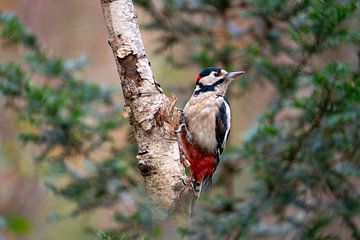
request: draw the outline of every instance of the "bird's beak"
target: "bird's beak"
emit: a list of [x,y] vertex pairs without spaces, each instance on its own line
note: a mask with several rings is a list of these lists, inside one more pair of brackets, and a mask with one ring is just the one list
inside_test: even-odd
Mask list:
[[226,77],[231,79],[233,80],[237,77],[245,73],[245,71],[237,71],[235,72],[229,72],[225,75]]

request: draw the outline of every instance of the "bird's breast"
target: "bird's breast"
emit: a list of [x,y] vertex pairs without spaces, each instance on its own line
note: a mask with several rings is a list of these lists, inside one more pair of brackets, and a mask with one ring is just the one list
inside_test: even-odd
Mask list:
[[184,109],[185,116],[187,120],[188,129],[192,135],[192,140],[194,144],[195,144],[205,152],[211,153],[215,152],[217,146],[216,133],[216,116],[222,103],[222,99],[218,98],[211,94],[203,93],[203,94],[196,96],[191,97]]

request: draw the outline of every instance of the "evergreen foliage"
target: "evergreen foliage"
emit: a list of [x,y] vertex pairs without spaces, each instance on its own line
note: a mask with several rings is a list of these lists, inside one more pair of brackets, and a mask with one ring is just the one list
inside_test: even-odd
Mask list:
[[[250,84],[260,80],[269,82],[277,90],[266,113],[261,116],[244,143],[223,157],[233,159],[232,166],[238,166],[243,161],[250,161],[256,182],[251,187],[249,199],[243,200],[218,196],[207,204],[207,211],[199,211],[196,221],[199,227],[183,232],[195,239],[253,239],[260,236],[292,237],[296,239],[360,239],[359,230],[360,196],[359,175],[360,171],[359,152],[360,73],[359,50],[360,39],[359,2],[350,0],[290,1],[281,0],[269,1],[248,0],[244,1],[162,1],[162,5],[147,1],[137,3],[152,16],[152,22],[144,27],[162,31],[166,37],[159,39],[161,51],[176,45],[186,45],[188,55],[185,60],[177,58],[169,51],[170,58],[183,63],[197,63],[201,66],[221,65],[231,69],[239,65],[246,69]],[[352,56],[358,59],[354,62],[343,62],[334,57],[328,60],[324,55],[330,51],[337,52],[344,46],[353,49]]]
[[[0,62],[0,91],[1,107],[9,109],[15,113],[23,127],[19,129],[19,139],[25,144],[31,145],[38,153],[34,158],[35,163],[42,166],[46,186],[56,194],[76,204],[75,208],[66,214],[55,212],[49,216],[50,220],[62,219],[101,207],[110,207],[119,202],[121,198],[127,199],[126,204],[142,207],[142,216],[138,214],[136,209],[125,213],[115,213],[114,218],[120,222],[120,215],[124,217],[123,229],[129,229],[128,225],[142,221],[150,225],[149,217],[145,220],[149,211],[144,200],[144,192],[142,188],[142,179],[138,173],[135,159],[136,147],[130,144],[121,148],[114,140],[114,135],[119,129],[124,127],[125,120],[121,116],[121,103],[114,101],[114,95],[121,93],[115,89],[86,80],[82,79],[80,71],[86,63],[86,57],[81,57],[74,59],[62,59],[48,54],[43,50],[36,36],[26,29],[18,17],[12,13],[0,12],[0,36],[4,47],[10,48],[15,46],[23,49],[15,61],[6,61]],[[135,231],[127,230],[120,236],[135,237],[142,233],[141,226]],[[0,215],[0,217],[10,229],[10,219]],[[84,165],[87,172],[76,170],[76,164]],[[57,182],[67,182],[61,185]]]
[[[244,143],[225,153],[224,160],[235,166],[249,160],[255,180],[246,199],[217,196],[203,202],[194,219],[192,229],[180,229],[184,237],[196,239],[255,239],[259,237],[289,237],[293,239],[360,239],[359,223],[360,205],[359,166],[360,150],[360,37],[359,2],[354,0],[287,1],[283,0],[263,1],[257,0],[235,1],[205,0],[149,1],[134,1],[151,16],[151,22],[145,25],[146,29],[162,31],[157,52],[167,54],[169,60],[178,66],[196,63],[202,66],[221,65],[231,70],[240,64],[247,73],[247,78],[240,82],[241,87],[261,81],[267,81],[277,90],[267,110],[258,120]],[[66,60],[50,56],[42,50],[36,37],[24,27],[14,14],[0,13],[1,38],[6,45],[17,45],[26,48],[26,55],[17,62],[0,62],[0,97],[6,101],[5,106],[15,111],[21,121],[30,126],[25,130],[21,130],[20,139],[42,149],[35,159],[38,163],[46,165],[50,176],[47,185],[56,193],[76,203],[77,207],[71,214],[76,214],[101,206],[109,206],[125,196],[131,196],[136,199],[142,198],[137,186],[142,184],[135,171],[133,147],[120,148],[112,142],[111,132],[122,126],[123,121],[119,116],[119,107],[113,101],[113,90],[79,78],[79,71],[85,63],[83,58]],[[114,216],[120,224],[119,231],[97,232],[97,239],[153,238],[158,232],[153,230],[150,236],[150,219],[146,205],[139,204],[131,214],[119,213]],[[75,158],[82,159],[90,164],[92,171],[88,176],[79,175],[68,166],[67,161]],[[355,62],[345,62],[333,57],[329,60],[326,56],[330,52],[336,53],[345,47],[354,51],[349,53],[357,58]],[[51,178],[69,176],[70,182],[64,186],[57,186]],[[172,46],[185,46],[189,49],[180,57],[171,52]],[[94,159],[97,150],[112,149],[106,159]]]

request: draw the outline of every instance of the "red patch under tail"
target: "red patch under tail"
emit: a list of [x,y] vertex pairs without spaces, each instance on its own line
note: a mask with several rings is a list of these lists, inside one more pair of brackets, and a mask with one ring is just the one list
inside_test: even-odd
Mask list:
[[190,176],[194,183],[194,187],[195,191],[200,191],[201,186],[201,190],[205,190],[205,191],[211,187],[211,178],[214,170],[215,164],[215,155],[211,153],[206,153],[200,149],[197,145],[190,143],[187,139],[186,134],[184,131],[181,135],[183,146],[188,158],[190,165]]

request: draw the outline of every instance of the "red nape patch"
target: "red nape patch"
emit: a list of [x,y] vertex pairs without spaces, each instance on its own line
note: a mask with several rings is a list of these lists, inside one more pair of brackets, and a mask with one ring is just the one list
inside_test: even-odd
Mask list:
[[199,74],[196,79],[198,83],[198,81],[202,78],[201,77]]
[[214,154],[205,153],[195,145],[192,144],[187,141],[186,134],[184,131],[181,136],[182,138],[183,146],[186,153],[189,161],[190,163],[190,178],[195,179],[199,182],[202,182],[205,177],[211,175],[212,175],[214,169],[215,163],[215,158]]

